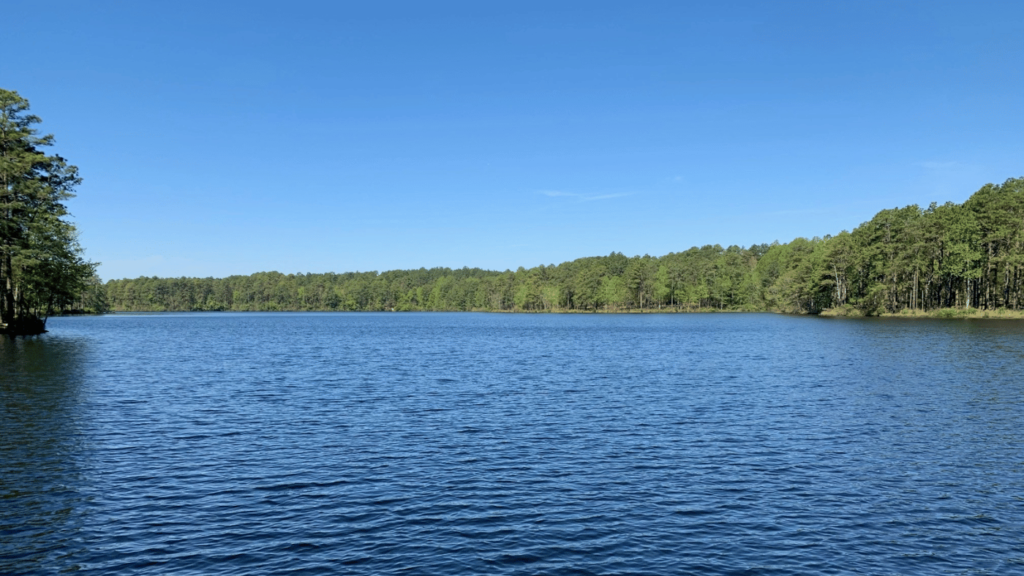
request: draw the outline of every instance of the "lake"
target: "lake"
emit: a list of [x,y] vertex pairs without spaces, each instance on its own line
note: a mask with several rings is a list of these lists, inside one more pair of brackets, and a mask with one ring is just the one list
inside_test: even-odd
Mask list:
[[0,339],[0,573],[45,574],[74,570],[98,574],[595,574],[1024,573],[1024,322],[814,318],[764,314],[552,315],[405,313],[274,314],[204,313],[52,318],[43,337]]

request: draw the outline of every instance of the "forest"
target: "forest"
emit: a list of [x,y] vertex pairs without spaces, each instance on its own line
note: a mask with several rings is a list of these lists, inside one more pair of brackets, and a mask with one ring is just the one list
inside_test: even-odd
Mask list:
[[268,272],[222,278],[138,278],[95,282],[75,305],[98,311],[490,311],[528,312],[767,311],[806,314],[872,315],[946,309],[1020,310],[1024,299],[1024,178],[1015,178],[998,185],[987,184],[962,203],[886,209],[853,230],[827,236],[745,247],[710,245],[660,256],[626,256],[620,253],[510,271],[447,268],[316,274],[287,274]]

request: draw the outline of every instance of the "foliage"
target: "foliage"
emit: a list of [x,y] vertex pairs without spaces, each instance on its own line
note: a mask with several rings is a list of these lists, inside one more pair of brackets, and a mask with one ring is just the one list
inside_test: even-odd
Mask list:
[[110,308],[123,311],[228,310],[455,310],[599,312],[636,311],[757,310],[840,316],[874,315],[947,309],[1021,310],[1024,298],[1024,179],[1011,179],[1000,185],[986,185],[962,205],[952,204],[884,210],[852,231],[832,236],[744,247],[705,246],[659,257],[612,255],[583,258],[557,265],[503,272],[444,268],[337,274],[285,274],[270,272],[224,278],[144,278],[109,281],[105,286]]
[[95,265],[84,260],[75,227],[65,219],[68,215],[65,202],[74,196],[73,188],[80,183],[77,169],[59,156],[43,154],[41,148],[53,145],[53,135],[39,135],[35,126],[41,119],[28,113],[29,103],[15,92],[0,89],[0,322],[8,333],[40,332],[45,324],[45,318],[55,311],[70,307],[81,296],[94,273]]

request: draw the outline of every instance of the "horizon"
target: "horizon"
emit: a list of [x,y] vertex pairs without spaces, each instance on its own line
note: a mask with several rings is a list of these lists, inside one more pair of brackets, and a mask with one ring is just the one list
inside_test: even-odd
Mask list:
[[[742,246],[850,231],[885,207],[963,201],[985,184],[1022,176],[1024,118],[1018,112],[1024,65],[1015,34],[1024,22],[1024,4],[994,1],[981,7],[944,2],[818,4],[737,2],[723,7],[656,3],[626,8],[608,3],[425,6],[400,2],[367,7],[308,2],[284,13],[269,3],[158,6],[65,2],[46,12],[46,43],[32,26],[11,28],[9,43],[32,47],[33,57],[4,63],[3,85],[29,100],[43,132],[57,137],[52,150],[80,168],[84,181],[69,205],[86,251],[104,280],[142,277],[226,277],[261,270],[297,274],[466,267],[497,271],[560,263],[610,253],[662,255],[705,245]],[[10,21],[33,21],[39,12],[25,3],[9,9]]]

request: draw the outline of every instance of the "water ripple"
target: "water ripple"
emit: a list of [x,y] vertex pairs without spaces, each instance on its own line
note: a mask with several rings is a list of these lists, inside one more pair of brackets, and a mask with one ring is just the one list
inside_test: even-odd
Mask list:
[[847,321],[760,315],[564,316],[461,314],[168,314],[54,319],[44,337],[0,341],[0,573],[47,574],[69,571],[102,574],[593,574],[1024,573],[1024,380],[1024,326],[1014,322]]

